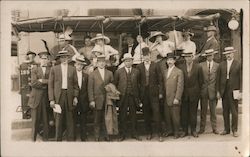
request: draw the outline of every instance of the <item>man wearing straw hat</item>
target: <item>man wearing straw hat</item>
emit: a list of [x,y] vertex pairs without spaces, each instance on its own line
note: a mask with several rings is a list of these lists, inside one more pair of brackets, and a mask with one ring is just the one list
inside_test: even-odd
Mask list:
[[120,139],[118,140],[122,141],[125,140],[127,131],[127,118],[129,117],[132,126],[130,127],[132,132],[131,131],[132,138],[136,139],[137,140],[141,140],[138,135],[137,132],[137,126],[136,109],[139,104],[141,104],[139,98],[139,73],[137,69],[132,67],[133,63],[133,58],[131,54],[130,53],[126,53],[122,59],[124,63],[125,67],[118,69],[115,73],[114,79],[114,83],[121,94],[120,93],[119,110],[120,130],[119,128],[120,134]]
[[213,133],[216,134],[218,134],[216,123],[216,112],[217,98],[216,93],[217,95],[216,86],[217,72],[219,64],[213,61],[214,57],[214,55],[219,52],[212,49],[207,49],[209,50],[205,50],[205,52],[202,56],[206,57],[206,61],[201,63],[200,64],[200,65],[202,69],[203,78],[204,78],[201,91],[201,110],[200,117],[201,117],[199,134],[205,133],[206,119],[208,105],[209,103],[210,115],[210,119]]
[[183,53],[182,56],[184,56],[185,62],[184,64],[180,65],[180,69],[183,71],[184,75],[184,90],[182,98],[181,111],[182,127],[186,137],[188,134],[189,125],[191,128],[191,135],[194,137],[198,137],[198,135],[196,131],[197,119],[197,114],[198,104],[200,97],[200,90],[202,85],[203,79],[202,70],[199,64],[196,64],[193,60],[193,56],[194,58],[193,52],[186,52],[188,53]]
[[[207,35],[207,39],[206,41],[202,47],[200,55],[204,54],[206,50],[211,49],[216,50],[214,51],[219,51],[219,43],[218,42],[216,38],[215,37],[217,29],[216,28],[214,25],[211,25],[209,26],[204,29]],[[220,60],[221,58],[220,54],[219,52],[215,54],[214,55],[214,61],[218,63],[222,60]],[[200,62],[207,60],[205,59],[207,58],[203,56],[203,57],[201,56],[200,58]]]
[[189,31],[185,31],[182,33],[183,41],[178,47],[178,49],[183,49],[183,52],[186,53],[192,52],[193,55],[195,55],[196,51],[196,45],[192,40],[191,42],[191,37],[195,36],[194,35],[194,33],[192,33]]
[[91,109],[92,108],[94,112],[94,131],[95,141],[100,141],[101,139],[101,132],[103,132],[104,140],[109,141],[109,137],[108,137],[105,125],[105,112],[106,93],[105,86],[108,84],[113,82],[113,73],[105,68],[106,64],[106,56],[104,55],[100,55],[98,56],[97,57],[97,68],[91,73],[90,73],[88,81],[88,95],[90,104],[89,104]]
[[[59,58],[60,56],[60,64],[53,67],[52,67],[49,78],[48,86],[48,90],[50,105],[53,109],[61,108],[61,113],[58,109],[56,113],[55,111],[56,134],[56,141],[62,141],[62,127],[64,121],[65,123],[67,134],[67,141],[73,141],[74,139],[74,127],[73,112],[78,102],[77,98],[79,93],[79,89],[78,85],[76,69],[72,66],[68,64],[69,53],[66,51],[59,51],[58,56]],[[65,117],[65,121],[63,120]]]
[[217,84],[217,88],[218,92],[217,94],[218,98],[222,98],[223,113],[224,123],[224,131],[220,134],[223,135],[230,134],[230,112],[232,115],[231,130],[232,130],[234,138],[238,136],[238,102],[241,98],[241,87],[242,89],[241,83],[241,79],[242,75],[241,70],[241,64],[237,61],[234,58],[234,53],[237,51],[232,47],[226,47],[224,52],[223,53],[226,57],[226,61],[221,62],[218,69]]
[[31,107],[32,130],[32,141],[36,141],[37,134],[39,130],[39,127],[42,121],[43,129],[43,140],[47,142],[49,135],[49,110],[48,87],[48,82],[50,70],[50,66],[47,66],[49,61],[49,53],[47,52],[41,52],[37,55],[39,55],[41,66],[35,67],[32,69],[31,76],[31,84],[32,90],[30,96],[28,105]]
[[[83,70],[84,68],[87,64],[84,57],[81,55],[79,56],[77,56],[75,60],[75,65],[77,74],[79,90],[78,101],[77,105],[75,109],[74,117],[75,121],[75,132],[76,130],[76,125],[78,121],[80,124],[80,133],[81,141],[85,141],[87,137],[87,130],[86,126],[87,122],[87,114],[89,110],[89,105],[87,88],[88,84],[88,76]],[[77,138],[76,134],[75,135]]]

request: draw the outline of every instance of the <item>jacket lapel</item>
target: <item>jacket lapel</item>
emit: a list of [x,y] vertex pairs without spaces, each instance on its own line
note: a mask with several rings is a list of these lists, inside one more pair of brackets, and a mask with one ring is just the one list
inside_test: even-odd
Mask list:
[[235,66],[234,67],[235,63],[235,61],[234,59],[229,70],[229,77],[231,73],[231,72]]
[[[104,82],[104,81],[101,76],[100,72],[97,67],[97,75],[102,82]],[[104,80],[105,78],[105,71],[104,73]]]

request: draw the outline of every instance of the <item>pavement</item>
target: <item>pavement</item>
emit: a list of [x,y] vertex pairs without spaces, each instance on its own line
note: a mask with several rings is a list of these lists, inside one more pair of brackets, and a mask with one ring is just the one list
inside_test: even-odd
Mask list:
[[[14,141],[31,141],[31,119],[22,119],[22,112],[17,112],[17,108],[21,105],[21,100],[20,96],[17,92],[13,92],[13,118],[11,128],[12,129],[11,138]],[[242,105],[240,105],[239,108],[239,112],[238,129],[239,137],[236,138],[232,136],[232,133],[227,135],[221,136],[223,135],[216,135],[212,133],[212,129],[211,126],[209,112],[207,116],[206,132],[201,135],[199,135],[199,138],[195,138],[191,136],[187,136],[183,138],[175,139],[173,139],[173,136],[165,137],[164,136],[164,141],[211,141],[215,142],[224,141],[222,142],[229,141],[233,141],[237,139],[240,139],[241,135],[240,135],[242,124]],[[217,106],[217,127],[219,132],[222,132],[223,130],[224,123],[223,122],[222,109],[221,102],[219,102]],[[139,120],[138,125],[140,137],[142,138],[142,141],[147,141],[145,133],[143,127],[144,129],[144,124],[142,120]],[[90,123],[86,126],[88,126],[88,137],[87,141],[94,141],[93,130],[93,125],[94,124]],[[200,121],[200,117],[198,112],[197,123],[197,132],[199,129]],[[77,136],[78,136],[76,141],[80,141],[79,133],[80,131],[79,126],[77,129]],[[36,141],[38,142],[42,142],[42,138],[39,134]],[[124,141],[136,141],[136,140],[129,138],[128,138]],[[156,142],[159,140],[155,137],[150,141],[154,141]],[[49,141],[54,141],[54,139],[50,137]],[[114,138],[115,142],[117,138]]]

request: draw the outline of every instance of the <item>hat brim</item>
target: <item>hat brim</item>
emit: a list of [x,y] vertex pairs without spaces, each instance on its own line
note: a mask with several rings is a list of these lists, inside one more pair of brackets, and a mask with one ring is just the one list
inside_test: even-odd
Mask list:
[[128,58],[123,58],[122,61],[129,60],[130,59],[134,60],[134,58],[132,57]]
[[205,30],[205,32],[214,31],[216,32],[218,30],[212,29],[207,29],[209,30]]
[[38,54],[31,52],[26,54],[26,55],[30,55],[31,54],[36,56]]
[[75,60],[75,63],[79,63],[83,65],[87,65],[88,64],[84,61],[81,61]]
[[223,54],[226,55],[224,54],[235,53],[236,51],[237,50],[232,50],[230,51],[226,51],[221,54]]
[[155,34],[157,35],[153,35],[153,36],[149,38],[149,41],[153,43],[155,42],[157,36],[162,36],[162,40],[167,40],[167,36],[163,34]]
[[186,57],[193,56],[193,54],[187,54],[183,53],[182,55],[181,53],[181,56]]
[[110,43],[110,39],[108,37],[104,36],[99,36],[101,37],[95,37],[91,39],[91,42],[94,42],[99,39],[104,39],[104,40],[106,44]]
[[204,57],[208,56],[213,55],[218,53],[218,51],[214,51],[208,54],[208,53],[201,54],[203,55],[200,55]]
[[66,56],[70,56],[70,54],[60,54],[56,55],[57,57]]

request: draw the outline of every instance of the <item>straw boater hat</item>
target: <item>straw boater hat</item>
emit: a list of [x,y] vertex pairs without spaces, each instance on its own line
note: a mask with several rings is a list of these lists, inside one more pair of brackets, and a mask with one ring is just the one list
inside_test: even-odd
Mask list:
[[85,65],[87,65],[86,61],[85,60],[84,56],[80,55],[75,58],[75,62],[78,63]]
[[43,51],[43,52],[38,53],[38,56],[41,58],[48,58],[49,54],[50,55],[47,51]]
[[106,56],[103,54],[98,56],[97,57],[97,61],[101,61],[105,60]]
[[163,41],[164,40],[167,40],[167,36],[161,32],[157,32],[153,34],[149,39],[149,41],[154,43],[156,39],[157,36],[162,36]]
[[57,57],[66,56],[70,56],[68,52],[69,51],[61,50],[63,51],[59,51],[57,55]]
[[36,53],[31,51],[28,51],[26,55],[27,55],[27,56],[31,54],[36,56]]
[[69,34],[60,34],[58,40],[59,41],[71,41],[72,39]]
[[205,30],[206,32],[211,31],[216,31],[216,27],[213,25],[211,25],[205,28]]
[[216,51],[213,49],[208,49],[203,52],[205,53],[200,56],[207,56],[212,55],[218,53],[218,51]]
[[233,48],[235,47],[225,47],[224,51],[225,50],[223,53],[223,54],[227,54],[236,52],[237,51]]
[[106,36],[99,33],[95,35],[97,36],[93,38],[92,37],[91,42],[95,42],[97,39],[104,39],[104,40],[107,45],[110,41],[110,39]]
[[185,57],[192,56],[194,54],[191,52],[185,52],[187,53],[182,53],[182,55],[181,56]]
[[172,52],[170,53],[168,53],[166,57],[166,59],[167,59],[171,58],[176,59],[176,57],[174,53]]
[[125,53],[122,59],[122,61],[129,59],[132,59],[133,61],[133,58],[131,54],[129,53]]

